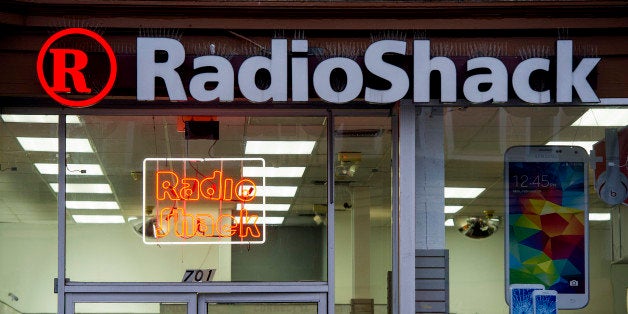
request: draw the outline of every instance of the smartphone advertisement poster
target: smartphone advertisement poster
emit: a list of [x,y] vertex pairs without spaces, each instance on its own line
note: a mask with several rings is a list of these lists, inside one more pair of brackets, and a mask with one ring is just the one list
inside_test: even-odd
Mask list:
[[517,146],[509,148],[505,154],[505,177],[506,225],[508,229],[505,235],[505,282],[507,296],[506,300],[510,302],[509,287],[514,284],[535,284],[557,292],[556,300],[558,309],[574,309],[586,306],[589,292],[588,269],[588,185],[587,175],[588,155],[584,148],[573,146]]

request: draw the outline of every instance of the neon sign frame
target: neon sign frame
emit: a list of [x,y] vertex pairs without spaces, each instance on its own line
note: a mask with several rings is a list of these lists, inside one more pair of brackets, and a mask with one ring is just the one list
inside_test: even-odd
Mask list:
[[[143,162],[143,188],[142,241],[148,245],[201,245],[261,244],[265,243],[266,237],[265,206],[251,214],[244,208],[231,210],[237,214],[223,214],[223,202],[239,203],[243,205],[256,199],[257,189],[266,185],[266,177],[257,180],[261,185],[256,184],[251,178],[241,178],[237,180],[224,174],[223,169],[225,163],[259,163],[265,168],[265,160],[261,158],[146,158]],[[201,202],[199,201],[214,202],[218,205],[218,216],[202,212],[197,214],[187,213],[187,202]],[[145,210],[149,204],[148,199],[152,197],[155,203],[174,201],[172,207],[155,206],[154,218],[149,217]],[[194,165],[218,163],[220,169],[212,167],[211,175],[203,175]],[[146,226],[154,227],[154,237],[147,236]],[[184,171],[182,177],[174,169],[173,162]],[[260,198],[262,206],[266,204],[266,198],[263,194]],[[179,241],[161,240],[167,237],[181,240]],[[187,176],[188,163],[193,175]],[[149,164],[155,163],[155,169],[150,169]],[[179,201],[183,203],[182,207],[176,206]],[[248,186],[250,190],[244,191],[244,186]],[[239,217],[239,222],[235,222],[235,217]],[[263,221],[257,224],[259,217]],[[159,169],[162,162],[164,169]]]

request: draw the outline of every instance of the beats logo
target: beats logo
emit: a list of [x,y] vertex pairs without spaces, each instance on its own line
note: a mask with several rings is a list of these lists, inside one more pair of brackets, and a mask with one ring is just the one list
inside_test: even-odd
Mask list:
[[593,147],[593,152],[595,163],[595,189],[602,200],[609,205],[617,205],[623,203],[628,205],[628,127],[625,127],[620,130],[610,128],[605,130],[605,139],[597,143]]

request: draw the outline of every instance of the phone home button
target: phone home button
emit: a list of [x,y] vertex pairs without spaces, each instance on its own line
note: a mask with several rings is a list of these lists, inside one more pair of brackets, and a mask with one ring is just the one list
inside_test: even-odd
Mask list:
[[576,300],[573,298],[569,298],[569,302],[571,303],[575,303]]

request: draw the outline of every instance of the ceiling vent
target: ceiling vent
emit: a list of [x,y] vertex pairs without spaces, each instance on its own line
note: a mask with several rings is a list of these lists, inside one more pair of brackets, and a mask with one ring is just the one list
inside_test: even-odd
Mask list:
[[337,137],[378,137],[382,135],[384,130],[380,129],[356,129],[354,130],[338,130],[334,131],[334,135]]

